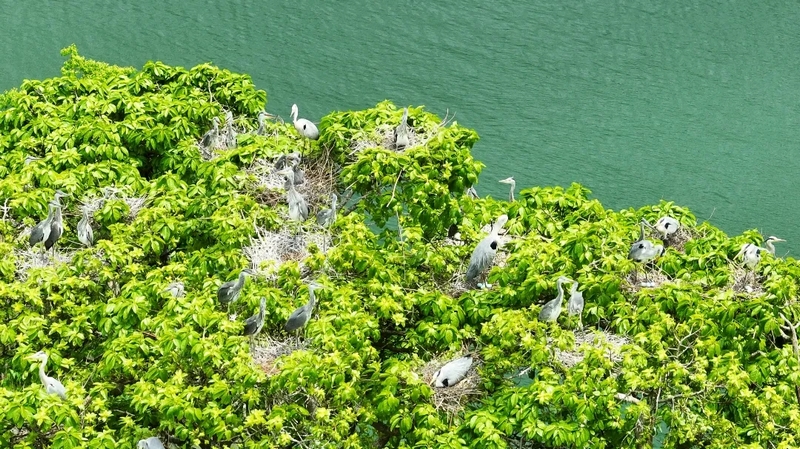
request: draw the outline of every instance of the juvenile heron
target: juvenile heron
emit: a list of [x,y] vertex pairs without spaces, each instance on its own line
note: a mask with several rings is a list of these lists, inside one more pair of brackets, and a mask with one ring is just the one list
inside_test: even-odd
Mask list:
[[300,158],[292,159],[291,165],[292,163],[292,169],[294,177],[293,180],[293,184],[296,186],[305,183],[305,174],[299,166]]
[[262,297],[260,303],[259,312],[245,320],[243,334],[250,337],[250,346],[252,351],[255,336],[262,330],[264,322],[264,318],[266,302],[266,299]]
[[159,438],[154,436],[155,437],[150,437],[146,439],[139,440],[137,444],[137,449],[165,449],[163,444]]
[[83,210],[83,215],[77,226],[77,233],[80,243],[90,248],[93,244],[93,231],[91,227],[90,220],[89,216],[86,210]]
[[542,308],[537,319],[544,322],[556,321],[562,310],[562,303],[564,294],[562,284],[571,280],[563,276],[560,276],[557,281],[557,287],[558,293],[556,297],[545,304]]
[[317,213],[317,224],[324,228],[328,228],[334,223],[336,219],[336,215],[338,198],[336,194],[332,192],[330,201],[331,203],[330,208],[323,209]]
[[515,201],[514,195],[515,187],[515,181],[513,177],[514,176],[498,181],[502,183],[510,185],[509,199],[510,203]]
[[288,332],[294,332],[304,328],[310,319],[312,313],[316,303],[316,299],[314,291],[323,287],[320,285],[313,282],[308,285],[309,298],[308,302],[291,313],[285,325],[284,329]]
[[303,118],[298,119],[298,108],[296,104],[292,104],[291,116],[294,126],[300,135],[305,138],[311,140],[317,140],[319,137],[319,132],[315,124],[308,120]]
[[264,135],[265,131],[265,122],[266,118],[272,116],[265,111],[260,111],[258,115],[258,129],[256,130],[256,134],[259,135]]
[[435,372],[433,376],[433,380],[434,386],[440,388],[453,386],[459,382],[464,378],[471,367],[474,359],[470,356],[465,356],[453,360],[444,365],[441,369]]
[[567,307],[568,315],[571,316],[577,315],[579,319],[579,328],[582,329],[583,328],[582,319],[582,314],[584,307],[585,303],[582,292],[577,291],[579,285],[577,281],[571,280],[572,286],[570,292],[570,297],[568,301]]
[[238,279],[229,281],[222,284],[219,288],[217,294],[220,302],[227,305],[229,313],[231,304],[237,300],[245,283],[245,279],[247,276],[251,276],[255,274],[253,270],[248,268],[241,271],[238,277]]
[[40,361],[39,372],[39,376],[47,394],[56,395],[63,399],[66,399],[66,389],[60,381],[52,377],[47,376],[44,369],[48,360],[48,356],[44,351],[40,351],[27,357],[32,361]]
[[233,113],[229,110],[226,114],[226,139],[225,137],[226,148],[231,149],[236,148],[237,144],[236,138],[237,134],[233,126]]
[[[631,245],[628,257],[636,262],[643,263],[643,264],[652,260],[659,256],[663,255],[665,251],[663,245],[655,245],[650,241],[645,238],[645,225],[650,226],[644,219],[640,223],[640,236],[638,240]],[[647,272],[645,272],[645,277],[647,280]]]
[[679,230],[680,226],[678,220],[672,217],[667,216],[663,216],[656,222],[655,226],[655,230],[659,233],[662,240],[666,240],[673,235]]
[[217,139],[219,135],[219,129],[220,121],[218,117],[214,117],[212,120],[212,129],[205,133],[201,140],[200,145],[202,148],[208,149],[215,145]]
[[275,163],[274,167],[274,171],[279,171],[288,167],[292,166],[296,163],[299,164],[301,157],[300,152],[291,152],[293,153],[280,155]]
[[284,176],[285,182],[284,188],[285,188],[287,192],[286,196],[289,209],[289,219],[295,221],[305,221],[308,217],[308,206],[303,196],[295,189],[294,180],[294,171],[290,168],[285,168],[277,173]]
[[47,217],[32,228],[30,232],[29,243],[32,247],[41,242],[44,242],[49,236],[51,229],[51,224],[54,217],[54,207],[52,202],[48,202],[48,213]]
[[405,149],[410,143],[408,128],[407,124],[408,116],[408,108],[404,108],[404,109],[400,124],[396,127],[394,132],[395,142],[395,148],[399,150]]
[[164,293],[168,293],[176,298],[181,298],[185,296],[185,287],[183,282],[178,281],[169,284],[163,291]]
[[470,187],[466,189],[466,194],[469,198],[474,200],[479,199],[479,196],[474,186],[470,186]]
[[[489,235],[480,241],[473,252],[470,260],[466,274],[466,278],[467,282],[472,282],[480,275],[488,270],[492,263],[500,243],[499,232],[509,219],[506,214],[500,216],[494,224]],[[488,289],[492,285],[484,283],[484,287]],[[479,282],[478,286],[480,289],[481,285]]]
[[60,202],[61,198],[66,198],[70,196],[70,195],[60,190],[56,190],[53,201],[58,204],[60,205],[62,204]]
[[55,256],[55,244],[61,237],[63,233],[63,223],[61,210],[62,206],[54,200],[49,203],[53,208],[54,212],[50,225],[50,231],[48,236],[44,240],[45,250],[53,249],[53,256]]

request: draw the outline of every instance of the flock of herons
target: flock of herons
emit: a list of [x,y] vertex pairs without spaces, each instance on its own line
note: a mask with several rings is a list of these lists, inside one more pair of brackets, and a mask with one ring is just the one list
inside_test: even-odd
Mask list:
[[[492,225],[488,235],[477,244],[471,256],[466,273],[466,282],[479,288],[490,288],[486,276],[503,241],[501,233],[508,220],[507,215],[501,215]],[[296,152],[279,157],[275,165],[275,172],[283,177],[290,220],[303,222],[308,219],[309,208],[305,198],[294,187],[304,182],[305,177],[300,167],[300,154]],[[666,248],[647,239],[645,233],[646,226],[657,232],[662,241],[667,241],[681,228],[678,220],[665,215],[652,226],[645,220],[640,221],[640,237],[630,247],[628,257],[638,263],[645,264],[664,254]],[[55,255],[55,245],[64,232],[60,199],[70,196],[59,190],[49,205],[48,216],[31,229],[29,240],[31,246],[44,242],[45,251],[52,249]],[[572,283],[567,303],[568,316],[577,316],[581,328],[584,299],[577,282],[562,275],[557,280],[557,296],[543,305],[537,318],[544,322],[555,322],[561,314],[564,295],[563,283]],[[438,388],[454,386],[466,376],[473,364],[473,357],[468,355],[450,361],[434,374],[431,383]],[[199,148],[207,150],[215,146],[221,139],[225,148],[236,148],[236,137],[232,113],[227,111],[225,133],[219,131],[220,120],[215,117],[212,121],[212,128],[200,139]],[[285,331],[299,333],[309,322],[316,303],[315,291],[324,286],[312,281],[308,286],[309,301],[292,312],[284,325]],[[222,283],[217,292],[218,301],[229,308],[238,299],[248,277],[257,274],[249,268],[241,271],[237,279]],[[762,247],[748,243],[743,245],[736,257],[742,257],[744,266],[752,272],[760,260],[762,250],[775,255],[774,243],[786,241],[770,235]],[[40,361],[39,376],[46,393],[66,399],[66,389],[60,381],[45,374],[45,366],[49,356],[41,351],[28,357],[32,361]],[[242,335],[250,337],[251,350],[255,336],[263,329],[266,299],[261,297],[259,312],[244,321]],[[320,137],[315,123],[303,118],[298,119],[298,109],[296,103],[292,108],[291,117],[295,128],[304,139],[316,140]],[[409,145],[408,111],[405,107],[401,123],[395,128],[394,137],[395,148],[402,149]],[[93,233],[88,215],[85,209],[77,228],[77,236],[82,245],[89,247],[93,245]],[[332,193],[330,208],[319,211],[315,219],[320,226],[329,227],[336,221],[337,195]],[[164,449],[163,444],[157,436],[139,440],[137,447],[141,449]],[[163,291],[175,297],[182,297],[185,293],[183,282],[173,282]],[[259,126],[255,134],[264,135],[265,119],[272,116],[263,110],[258,117]],[[498,182],[510,185],[509,201],[514,202],[515,181],[512,176]],[[478,199],[478,194],[471,186],[465,193],[471,198]],[[477,282],[482,276],[484,282]]]

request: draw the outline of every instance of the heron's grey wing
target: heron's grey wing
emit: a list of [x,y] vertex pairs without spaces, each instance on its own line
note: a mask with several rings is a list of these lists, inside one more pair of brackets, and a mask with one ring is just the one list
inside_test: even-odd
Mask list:
[[496,251],[491,248],[491,244],[493,240],[491,237],[486,237],[478,244],[472,254],[467,271],[466,280],[471,281],[488,268],[491,264],[494,258]]
[[305,310],[305,306],[301,306],[290,314],[290,315],[285,326],[285,331],[291,331],[296,330],[303,326],[305,322],[304,315]]
[[230,300],[231,294],[232,289],[235,284],[235,281],[228,281],[220,286],[218,290],[218,297],[219,301],[223,302],[227,302]]
[[330,209],[325,209],[320,211],[319,211],[316,216],[317,224],[323,226],[327,224],[328,217],[330,214]]
[[49,378],[47,382],[46,391],[50,394],[55,394],[62,398],[62,399],[66,399],[66,390],[63,384],[58,380],[54,378]]
[[542,308],[538,317],[540,321],[550,321],[554,320],[553,316],[561,301],[561,298],[555,298],[547,302]]
[[568,311],[569,315],[578,315],[582,313],[584,306],[584,300],[583,296],[581,292],[577,292],[570,297],[568,304]]
[[[44,237],[43,232],[44,225],[43,227],[41,222],[32,228],[30,233],[29,242],[30,246],[33,246],[38,243],[43,241]],[[49,226],[48,229],[49,232]]]
[[244,334],[245,336],[254,334],[259,324],[259,313],[246,319],[244,325]]
[[309,214],[308,206],[305,200],[301,198],[302,201],[298,204],[299,208],[300,215],[304,221],[308,218],[308,212]]

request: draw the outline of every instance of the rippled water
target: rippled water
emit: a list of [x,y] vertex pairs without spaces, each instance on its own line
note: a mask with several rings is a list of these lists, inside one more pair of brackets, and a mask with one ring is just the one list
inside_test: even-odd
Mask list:
[[259,87],[269,91],[268,111],[288,116],[291,103],[299,103],[302,116],[315,120],[332,110],[364,108],[388,98],[401,105],[423,104],[443,117],[447,110],[462,124],[476,129],[482,137],[474,154],[487,165],[478,187],[479,193],[505,197],[506,188],[495,181],[513,175],[520,186],[583,183],[608,207],[616,209],[658,202],[662,198],[690,207],[700,219],[708,219],[733,235],[751,227],[791,240],[780,249],[800,251],[798,220],[798,149],[800,117],[800,10],[794,2],[608,1],[567,2],[550,0],[441,3],[417,1],[279,2],[210,1],[172,2],[141,0],[124,4],[98,0],[23,2],[0,1],[0,48],[4,57],[0,89],[18,86],[22,79],[56,76],[62,60],[59,49],[75,42],[83,55],[122,65],[140,66],[150,58],[185,67],[208,61],[235,71],[250,73]]

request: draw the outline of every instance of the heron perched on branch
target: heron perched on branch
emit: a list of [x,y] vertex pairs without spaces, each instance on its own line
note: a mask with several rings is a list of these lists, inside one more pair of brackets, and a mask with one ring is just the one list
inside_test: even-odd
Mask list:
[[219,301],[224,304],[227,304],[228,312],[230,311],[230,307],[238,298],[244,286],[246,277],[249,276],[255,275],[254,271],[248,268],[241,271],[238,277],[238,279],[229,281],[222,284],[219,288],[217,293]]
[[562,304],[564,293],[562,285],[566,282],[572,281],[564,276],[560,276],[557,281],[557,287],[558,293],[556,298],[547,302],[542,308],[537,319],[544,322],[556,321],[562,310]]
[[285,181],[286,197],[289,208],[289,219],[295,221],[305,221],[308,217],[309,210],[305,198],[296,190],[294,182],[294,173],[292,168],[285,168],[277,173],[284,176]]
[[28,359],[32,361],[40,361],[39,372],[39,377],[46,392],[51,395],[56,395],[63,399],[66,399],[66,390],[63,384],[58,380],[52,377],[47,376],[44,369],[48,360],[48,356],[43,350],[29,356]]
[[[645,238],[645,225],[652,228],[646,220],[642,219],[640,223],[640,236],[638,240],[631,245],[628,257],[635,262],[644,263],[648,262],[665,253],[665,249],[663,245],[656,245]],[[647,280],[647,272],[645,272],[645,277]]]
[[316,297],[314,291],[323,287],[316,283],[313,282],[308,285],[309,299],[307,303],[293,311],[290,315],[284,327],[287,332],[297,332],[306,326],[310,319],[316,303]]
[[82,218],[79,222],[77,226],[77,231],[78,239],[83,246],[91,247],[93,244],[93,231],[90,222],[90,218],[86,210],[83,210],[82,214]]
[[61,210],[62,208],[61,204],[55,201],[51,201],[49,204],[53,207],[53,216],[50,225],[50,232],[44,240],[45,250],[53,249],[53,256],[55,256],[55,245],[61,237],[63,233],[63,222]]
[[233,126],[233,113],[230,111],[226,111],[226,136],[225,138],[226,148],[233,149],[237,147],[237,139],[236,141],[237,134]]
[[662,240],[666,240],[677,232],[680,228],[680,224],[677,219],[669,216],[662,216],[656,223],[654,228],[659,234]]
[[404,108],[403,114],[399,125],[395,128],[394,133],[394,137],[395,149],[400,150],[405,149],[410,143],[408,126],[407,122],[408,118],[408,108]]
[[433,383],[436,388],[449,387],[453,386],[459,382],[464,378],[471,367],[473,362],[472,356],[465,356],[453,360],[444,365],[441,369],[435,372],[433,376]]
[[317,213],[317,224],[324,228],[328,228],[334,223],[336,219],[336,215],[338,198],[336,194],[332,192],[330,202],[331,200],[330,208],[328,208],[321,210]]
[[498,181],[502,183],[510,185],[509,199],[510,203],[515,201],[514,195],[515,187],[515,181],[513,177],[514,176]]
[[266,299],[262,297],[260,300],[259,312],[246,319],[244,324],[243,335],[250,337],[250,346],[252,351],[255,338],[262,329],[263,328],[266,302]]
[[212,119],[212,129],[211,129],[205,133],[200,142],[201,147],[207,150],[216,144],[217,139],[219,135],[219,130],[220,120],[217,116]]
[[[467,282],[471,282],[488,270],[492,263],[496,254],[497,250],[500,245],[499,233],[508,220],[508,218],[505,214],[500,216],[494,224],[488,236],[480,241],[473,252],[470,260],[466,274],[466,278]],[[484,283],[484,288],[490,288],[492,285]],[[479,289],[482,284],[478,283]]]
[[298,119],[298,108],[296,104],[292,104],[291,117],[295,128],[301,136],[307,139],[312,140],[317,140],[319,137],[319,132],[315,124],[308,120],[303,118]]
[[154,436],[155,437],[150,437],[146,439],[139,440],[137,444],[137,449],[164,449],[164,445],[159,438]]

